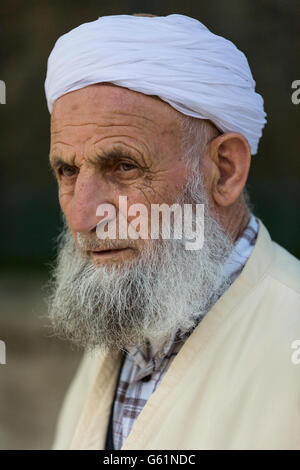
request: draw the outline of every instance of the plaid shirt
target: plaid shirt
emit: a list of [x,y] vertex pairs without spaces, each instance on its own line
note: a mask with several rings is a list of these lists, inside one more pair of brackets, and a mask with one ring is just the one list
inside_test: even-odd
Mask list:
[[[113,406],[113,434],[114,448],[119,451],[129,434],[135,421],[151,395],[157,388],[171,363],[188,337],[213,305],[211,304],[205,313],[201,314],[194,328],[184,335],[179,338],[178,333],[173,336],[171,340],[167,342],[161,351],[153,352],[149,341],[144,348],[133,348],[127,351],[122,367],[116,391],[115,400]],[[226,264],[225,269],[231,284],[241,272],[254,247],[257,238],[258,224],[255,217],[252,213],[249,222],[247,226],[235,243],[234,248]]]

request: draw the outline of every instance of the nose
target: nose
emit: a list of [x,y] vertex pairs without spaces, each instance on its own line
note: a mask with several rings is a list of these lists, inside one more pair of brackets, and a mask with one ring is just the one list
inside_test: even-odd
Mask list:
[[92,169],[85,170],[81,169],[77,177],[73,194],[67,209],[66,217],[70,228],[73,232],[91,232],[101,220],[96,214],[97,208],[101,203],[113,203],[110,200],[110,194],[112,194],[110,186],[98,172]]

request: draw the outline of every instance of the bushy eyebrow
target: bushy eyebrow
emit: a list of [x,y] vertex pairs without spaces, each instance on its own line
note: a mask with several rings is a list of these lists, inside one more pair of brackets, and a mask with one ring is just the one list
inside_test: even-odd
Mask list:
[[121,159],[122,158],[128,158],[132,159],[136,161],[138,159],[137,158],[131,151],[127,150],[123,150],[122,148],[116,147],[108,151],[101,151],[101,153],[97,154],[95,158],[91,158],[91,163],[94,163],[102,165],[103,164],[112,163]]
[[[124,150],[118,147],[113,148],[113,149],[106,151],[103,150],[94,157],[86,159],[92,164],[95,165],[105,166],[106,164],[110,164],[119,160],[122,158],[129,158],[135,161],[137,160],[136,156],[128,150]],[[75,166],[75,155],[68,161],[58,156],[53,154],[54,155],[50,155],[50,165],[53,171],[60,167],[64,165]]]
[[66,165],[75,166],[75,156],[71,157],[71,159],[64,159],[61,157],[54,154],[50,154],[49,159],[49,163],[52,170],[54,171],[58,168],[63,165]]

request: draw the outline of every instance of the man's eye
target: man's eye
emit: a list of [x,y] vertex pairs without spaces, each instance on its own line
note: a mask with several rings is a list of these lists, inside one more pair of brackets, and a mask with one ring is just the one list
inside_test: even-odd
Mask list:
[[63,165],[65,166],[61,166],[58,171],[59,173],[59,175],[69,178],[74,176],[77,172],[77,169],[74,167],[67,165]]
[[118,167],[119,170],[124,171],[126,172],[137,168],[136,165],[135,165],[131,163],[125,162],[123,162],[119,164]]

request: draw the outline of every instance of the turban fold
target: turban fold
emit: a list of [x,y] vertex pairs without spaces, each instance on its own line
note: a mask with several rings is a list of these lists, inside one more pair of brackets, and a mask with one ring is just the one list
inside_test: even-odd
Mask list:
[[172,14],[167,16],[149,17],[139,17],[128,15],[114,15],[101,17],[94,21],[83,24],[58,38],[48,60],[45,89],[49,112],[51,113],[54,101],[64,94],[96,83],[107,82],[149,95],[156,95],[183,114],[197,118],[211,120],[221,132],[239,132],[248,140],[252,154],[257,153],[257,147],[266,119],[261,95],[255,92],[255,84],[245,55],[230,41],[213,33],[198,20],[184,15]]

